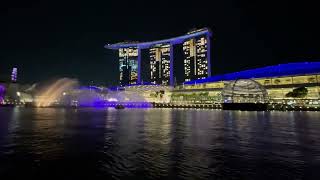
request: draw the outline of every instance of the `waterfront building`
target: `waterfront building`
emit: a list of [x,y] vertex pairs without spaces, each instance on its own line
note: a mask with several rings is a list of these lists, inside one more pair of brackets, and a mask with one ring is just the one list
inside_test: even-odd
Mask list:
[[119,63],[120,81],[120,85],[126,85],[137,84],[138,76],[138,49],[134,47],[129,47],[131,48],[120,48],[119,51]]
[[268,99],[268,97],[266,89],[259,83],[251,79],[238,79],[226,84],[222,91],[222,103],[266,103]]
[[[308,104],[308,106],[320,106],[320,62],[304,62],[300,63],[295,63],[283,64],[248,70],[232,73],[222,75],[212,76],[205,79],[202,79],[186,82],[182,85],[175,88],[172,93],[172,103],[184,104],[205,103],[223,103],[222,93],[225,87],[230,87],[230,83],[233,84],[238,80],[244,80],[249,79],[258,83],[266,89],[269,103],[290,104]],[[293,92],[298,91],[296,90],[303,89],[306,93],[295,96]]]
[[184,80],[185,82],[198,79],[203,79],[207,78],[209,74],[208,61],[209,52],[208,49],[209,45],[208,44],[210,41],[209,37],[205,36],[200,36],[192,38],[188,40],[183,43],[184,67]]
[[151,83],[154,84],[169,85],[170,81],[170,45],[168,44],[161,44],[155,46],[150,49],[150,71]]
[[[151,83],[155,84],[168,85],[173,86],[175,79],[173,62],[174,58],[174,45],[182,44],[185,48],[182,53],[190,53],[185,55],[187,62],[184,62],[185,69],[191,69],[184,73],[189,75],[183,79],[188,81],[198,79],[203,79],[211,75],[210,50],[210,39],[212,35],[211,31],[207,28],[204,28],[191,31],[184,35],[172,38],[161,40],[145,42],[127,42],[105,45],[105,48],[119,51],[120,83],[122,86],[136,84],[141,84],[142,80],[141,73],[141,50],[145,49],[149,49],[150,55],[150,74]],[[188,48],[195,52],[187,52],[187,42],[192,42],[192,48]],[[196,70],[191,70],[192,68]]]

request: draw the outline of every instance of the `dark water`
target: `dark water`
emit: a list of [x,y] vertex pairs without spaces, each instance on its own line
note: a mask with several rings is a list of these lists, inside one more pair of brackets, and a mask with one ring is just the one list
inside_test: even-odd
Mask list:
[[127,109],[123,110],[87,109],[64,109],[0,108],[0,179],[22,176],[25,178],[30,177],[70,179],[84,178],[88,179],[101,178],[126,179],[130,178],[143,179],[320,179],[320,112],[250,112],[207,110],[155,109]]

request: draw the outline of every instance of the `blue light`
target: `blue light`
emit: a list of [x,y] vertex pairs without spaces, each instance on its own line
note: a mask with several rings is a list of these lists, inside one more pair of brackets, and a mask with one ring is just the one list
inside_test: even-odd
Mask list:
[[185,82],[184,84],[194,84],[211,82],[226,81],[234,80],[239,79],[262,78],[273,77],[277,77],[293,75],[302,75],[315,73],[319,73],[320,71],[320,62],[298,62],[300,63],[295,63],[281,64],[273,66],[269,66],[261,68],[254,69],[221,75],[212,76],[205,79],[201,79],[192,81]]
[[11,76],[11,80],[12,82],[16,82],[17,80],[17,75],[18,71],[17,73],[17,68],[13,68]]
[[83,86],[79,87],[79,90],[90,90],[101,91],[102,89],[102,88],[94,86]]
[[125,90],[125,87],[132,87],[144,85],[159,86],[154,84],[153,84],[150,82],[139,82],[141,83],[134,84],[130,84],[123,86],[114,86],[108,87],[108,90],[113,91],[118,91]]
[[170,83],[168,83],[172,86],[174,86],[174,73],[173,75],[174,71],[174,63],[173,50],[174,52],[173,48],[173,44],[170,44]]
[[101,108],[102,107],[116,107],[117,105],[121,105],[125,107],[126,108],[151,108],[152,106],[152,104],[148,102],[116,102],[100,101],[96,101],[93,105],[93,107]]
[[5,97],[5,93],[6,89],[5,86],[1,85],[0,86],[0,103],[2,103]]
[[211,36],[212,35],[210,30],[209,29],[205,29],[202,31],[197,32],[190,34],[188,34],[180,36],[173,38],[155,41],[146,42],[136,43],[126,43],[108,44],[104,46],[104,47],[108,49],[117,49],[122,48],[137,47],[141,49],[146,49],[158,44],[170,44],[174,45],[175,44],[179,44],[183,42],[188,39],[203,35],[207,35]]

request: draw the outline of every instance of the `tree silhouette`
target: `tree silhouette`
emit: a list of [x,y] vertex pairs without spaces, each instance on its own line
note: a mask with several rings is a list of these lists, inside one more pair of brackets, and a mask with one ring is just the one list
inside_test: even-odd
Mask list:
[[298,87],[300,88],[293,89],[293,91],[287,93],[286,96],[287,97],[298,98],[302,98],[306,97],[308,93],[308,89],[305,87]]

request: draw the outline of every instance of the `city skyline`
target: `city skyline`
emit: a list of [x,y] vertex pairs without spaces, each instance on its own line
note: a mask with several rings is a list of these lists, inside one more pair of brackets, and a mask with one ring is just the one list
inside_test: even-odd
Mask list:
[[0,175],[3,179],[34,178],[75,179],[286,179],[319,179],[320,155],[320,31],[318,7],[316,3],[306,1],[272,0],[265,1],[211,0],[156,1],[144,0],[99,1],[73,0],[33,0],[29,1],[15,0],[2,2],[0,8],[0,100]]
[[[49,79],[53,77],[67,77],[76,78],[85,84],[92,83],[114,85],[118,83],[118,62],[113,59],[118,55],[103,49],[105,42],[115,43],[119,41],[130,39],[131,40],[148,41],[178,36],[193,28],[209,27],[215,35],[212,41],[212,74],[215,75],[276,64],[305,61],[315,61],[320,58],[319,49],[319,27],[316,15],[312,8],[317,7],[310,4],[298,4],[288,1],[248,2],[228,1],[224,2],[218,1],[199,1],[191,13],[184,11],[191,5],[186,2],[170,2],[170,9],[163,3],[156,6],[142,2],[117,2],[111,1],[92,4],[80,0],[75,3],[71,1],[65,2],[56,1],[36,2],[7,2],[3,4],[0,16],[3,24],[0,35],[1,40],[0,71],[1,77],[10,73],[12,67],[17,67],[19,71],[19,81],[25,83],[32,83]],[[134,8],[134,14],[129,7]],[[118,7],[122,7],[121,14]],[[131,20],[125,20],[128,16]],[[184,71],[180,68],[179,73]],[[213,4],[206,6],[202,4]]]

